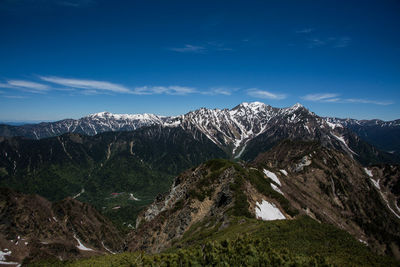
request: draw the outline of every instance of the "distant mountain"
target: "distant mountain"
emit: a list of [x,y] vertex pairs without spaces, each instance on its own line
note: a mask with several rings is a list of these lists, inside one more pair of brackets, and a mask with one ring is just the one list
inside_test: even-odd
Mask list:
[[375,120],[362,120],[346,119],[330,118],[326,118],[328,122],[339,123],[344,126],[348,128],[357,134],[360,138],[369,143],[380,149],[390,153],[400,155],[400,120],[389,121]]
[[[39,139],[56,136],[66,133],[76,133],[88,135],[94,135],[104,132],[113,131],[133,131],[144,127],[155,126],[166,128],[180,128],[189,133],[196,139],[198,134],[201,133],[227,153],[232,159],[241,157],[248,160],[254,159],[260,152],[264,152],[282,139],[320,140],[326,146],[343,150],[358,159],[364,164],[383,162],[398,162],[398,156],[394,157],[388,153],[383,153],[370,146],[365,142],[383,144],[377,147],[387,148],[391,145],[387,142],[379,140],[382,130],[370,138],[359,138],[353,131],[363,137],[361,130],[353,129],[349,126],[350,132],[346,127],[350,124],[343,120],[319,117],[298,103],[288,108],[274,108],[259,102],[243,103],[230,110],[208,109],[202,108],[180,116],[170,117],[165,117],[149,114],[138,114],[134,115],[122,114],[113,114],[105,112],[90,115],[77,120],[69,119],[51,123],[45,123],[17,126],[0,125],[0,136],[23,136],[28,138]],[[393,150],[397,150],[397,142],[400,147],[400,141],[396,134],[399,129],[388,128],[388,133],[394,141]],[[396,124],[387,123],[389,128]]]

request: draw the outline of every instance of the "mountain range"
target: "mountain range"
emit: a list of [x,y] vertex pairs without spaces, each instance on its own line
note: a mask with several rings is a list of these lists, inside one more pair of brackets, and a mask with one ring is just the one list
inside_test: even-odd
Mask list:
[[[376,120],[366,121],[320,117],[299,104],[286,108],[276,108],[258,102],[240,104],[232,109],[199,109],[180,116],[165,117],[149,114],[128,115],[124,114],[98,113],[76,120],[69,119],[56,122],[16,126],[0,125],[0,186],[13,189],[3,189],[5,199],[1,203],[0,249],[5,256],[10,250],[15,256],[6,258],[20,262],[41,260],[45,257],[72,258],[109,253],[106,248],[116,251],[131,251],[144,250],[153,254],[194,244],[221,231],[240,227],[241,220],[258,229],[258,219],[267,221],[277,219],[304,223],[304,215],[319,223],[333,225],[351,234],[357,241],[345,241],[350,247],[343,255],[351,255],[356,247],[365,253],[363,244],[376,253],[400,258],[400,195],[399,121],[385,122]],[[4,247],[19,236],[29,243],[52,243],[37,250],[14,246],[5,252]],[[52,224],[43,230],[48,236],[32,239],[39,223],[49,218]],[[12,208],[24,205],[35,211],[20,217]],[[22,221],[31,216],[38,222],[24,230]],[[92,219],[80,218],[79,212],[67,213],[83,209],[90,211]],[[81,228],[80,223],[86,220],[100,222]],[[327,246],[327,262],[337,263],[332,257]],[[57,223],[65,217],[72,218],[67,224]],[[46,207],[47,213],[35,213],[41,206]],[[93,253],[80,249],[86,246],[91,248]],[[361,256],[359,265],[363,265],[365,256]],[[111,236],[104,233],[105,229],[109,232],[116,233]],[[189,233],[198,239],[191,239]],[[312,252],[304,250],[305,255]]]
[[[197,133],[201,132],[230,156],[237,159],[243,155],[247,160],[262,151],[249,152],[247,146],[254,147],[253,143],[257,143],[262,139],[269,139],[265,144],[270,147],[279,140],[286,138],[305,138],[311,140],[317,138],[333,147],[338,147],[356,156],[365,163],[369,163],[367,159],[363,159],[365,153],[357,153],[365,150],[364,145],[358,138],[386,152],[386,160],[391,159],[390,153],[397,157],[400,145],[400,121],[385,122],[377,120],[365,121],[350,119],[324,118],[318,116],[298,103],[288,108],[275,108],[260,102],[247,103],[245,102],[231,109],[209,109],[203,108],[178,116],[167,117],[150,114],[114,114],[107,112],[92,114],[77,120],[67,119],[55,122],[21,125],[23,126],[0,125],[0,136],[8,137],[13,136],[21,136],[33,139],[40,139],[57,136],[67,133],[77,133],[92,136],[103,132],[132,131],[145,127],[154,126],[171,128],[178,127],[192,134],[195,139]],[[251,142],[257,137],[257,141]],[[371,154],[377,154],[373,150]]]

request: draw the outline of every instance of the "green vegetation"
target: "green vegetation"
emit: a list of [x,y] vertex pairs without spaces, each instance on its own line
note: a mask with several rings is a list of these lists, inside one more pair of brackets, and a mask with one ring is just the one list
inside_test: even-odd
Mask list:
[[[0,158],[0,186],[8,187],[21,192],[31,194],[38,194],[52,201],[56,201],[75,196],[84,188],[85,192],[77,196],[77,200],[92,204],[98,210],[108,217],[121,229],[130,224],[134,225],[138,213],[146,206],[152,202],[156,195],[167,191],[171,185],[174,177],[184,170],[197,165],[211,158],[226,156],[224,152],[207,139],[202,141],[194,140],[191,135],[179,128],[167,129],[155,127],[150,127],[131,132],[112,132],[104,133],[94,136],[80,136],[73,134],[67,134],[57,137],[38,140],[32,140],[17,138],[0,143],[0,150],[7,152],[9,158]],[[131,193],[141,201],[129,199]],[[201,192],[202,195],[209,195],[213,192]],[[119,193],[118,197],[114,197],[113,193]]]
[[[299,256],[291,254],[287,251],[278,251],[272,248],[268,240],[254,239],[244,235],[233,240],[213,241],[207,241],[204,245],[186,249],[180,249],[175,252],[152,255],[141,253],[125,253],[117,255],[112,255],[73,262],[66,262],[63,266],[328,266],[324,258],[320,257]],[[47,262],[49,263],[32,264],[32,266],[53,266],[58,264],[55,262]]]
[[354,239],[351,235],[346,232],[331,225],[319,223],[306,216],[293,220],[262,221],[243,217],[231,217],[228,227],[222,229],[220,222],[205,221],[195,224],[186,232],[181,240],[175,242],[173,246],[168,252],[175,252],[182,248],[191,247],[195,247],[210,241],[216,241],[221,242],[225,240],[231,240],[246,235],[254,239],[269,240],[269,245],[280,253],[287,251],[292,255],[303,257],[312,257],[325,259],[326,263],[338,266],[398,266],[400,263],[389,257],[378,256],[370,251],[368,247]]
[[367,247],[357,241],[347,233],[333,226],[319,223],[308,217],[304,217],[294,220],[271,221],[267,222],[241,217],[231,217],[228,227],[221,229],[221,223],[212,219],[197,223],[189,229],[181,240],[177,240],[172,248],[159,254],[147,254],[142,252],[126,253],[96,257],[81,260],[60,262],[56,261],[42,261],[31,264],[33,266],[398,266],[398,262],[390,258],[372,254]]

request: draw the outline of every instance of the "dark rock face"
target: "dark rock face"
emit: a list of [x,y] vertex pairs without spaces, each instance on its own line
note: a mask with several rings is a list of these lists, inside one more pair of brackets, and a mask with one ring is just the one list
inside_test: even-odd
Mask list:
[[5,251],[11,251],[11,254],[5,259],[9,262],[27,262],[38,259],[49,258],[68,259],[85,256],[105,254],[111,251],[120,251],[123,247],[123,240],[120,234],[117,230],[107,219],[102,216],[91,206],[72,199],[66,199],[57,203],[53,204],[47,200],[37,195],[26,195],[4,188],[0,188],[0,250]]

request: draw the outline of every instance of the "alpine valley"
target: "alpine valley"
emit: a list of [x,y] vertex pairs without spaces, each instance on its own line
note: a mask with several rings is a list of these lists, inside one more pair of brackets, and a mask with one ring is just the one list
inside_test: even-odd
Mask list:
[[400,121],[359,120],[320,117],[300,104],[287,108],[275,108],[259,102],[241,104],[231,109],[199,109],[180,116],[166,117],[149,114],[113,114],[105,112],[90,115],[77,120],[69,119],[54,122],[13,126],[0,124],[0,264],[14,265],[25,264],[42,266],[61,265],[92,266],[269,266],[399,266],[400,252]]

